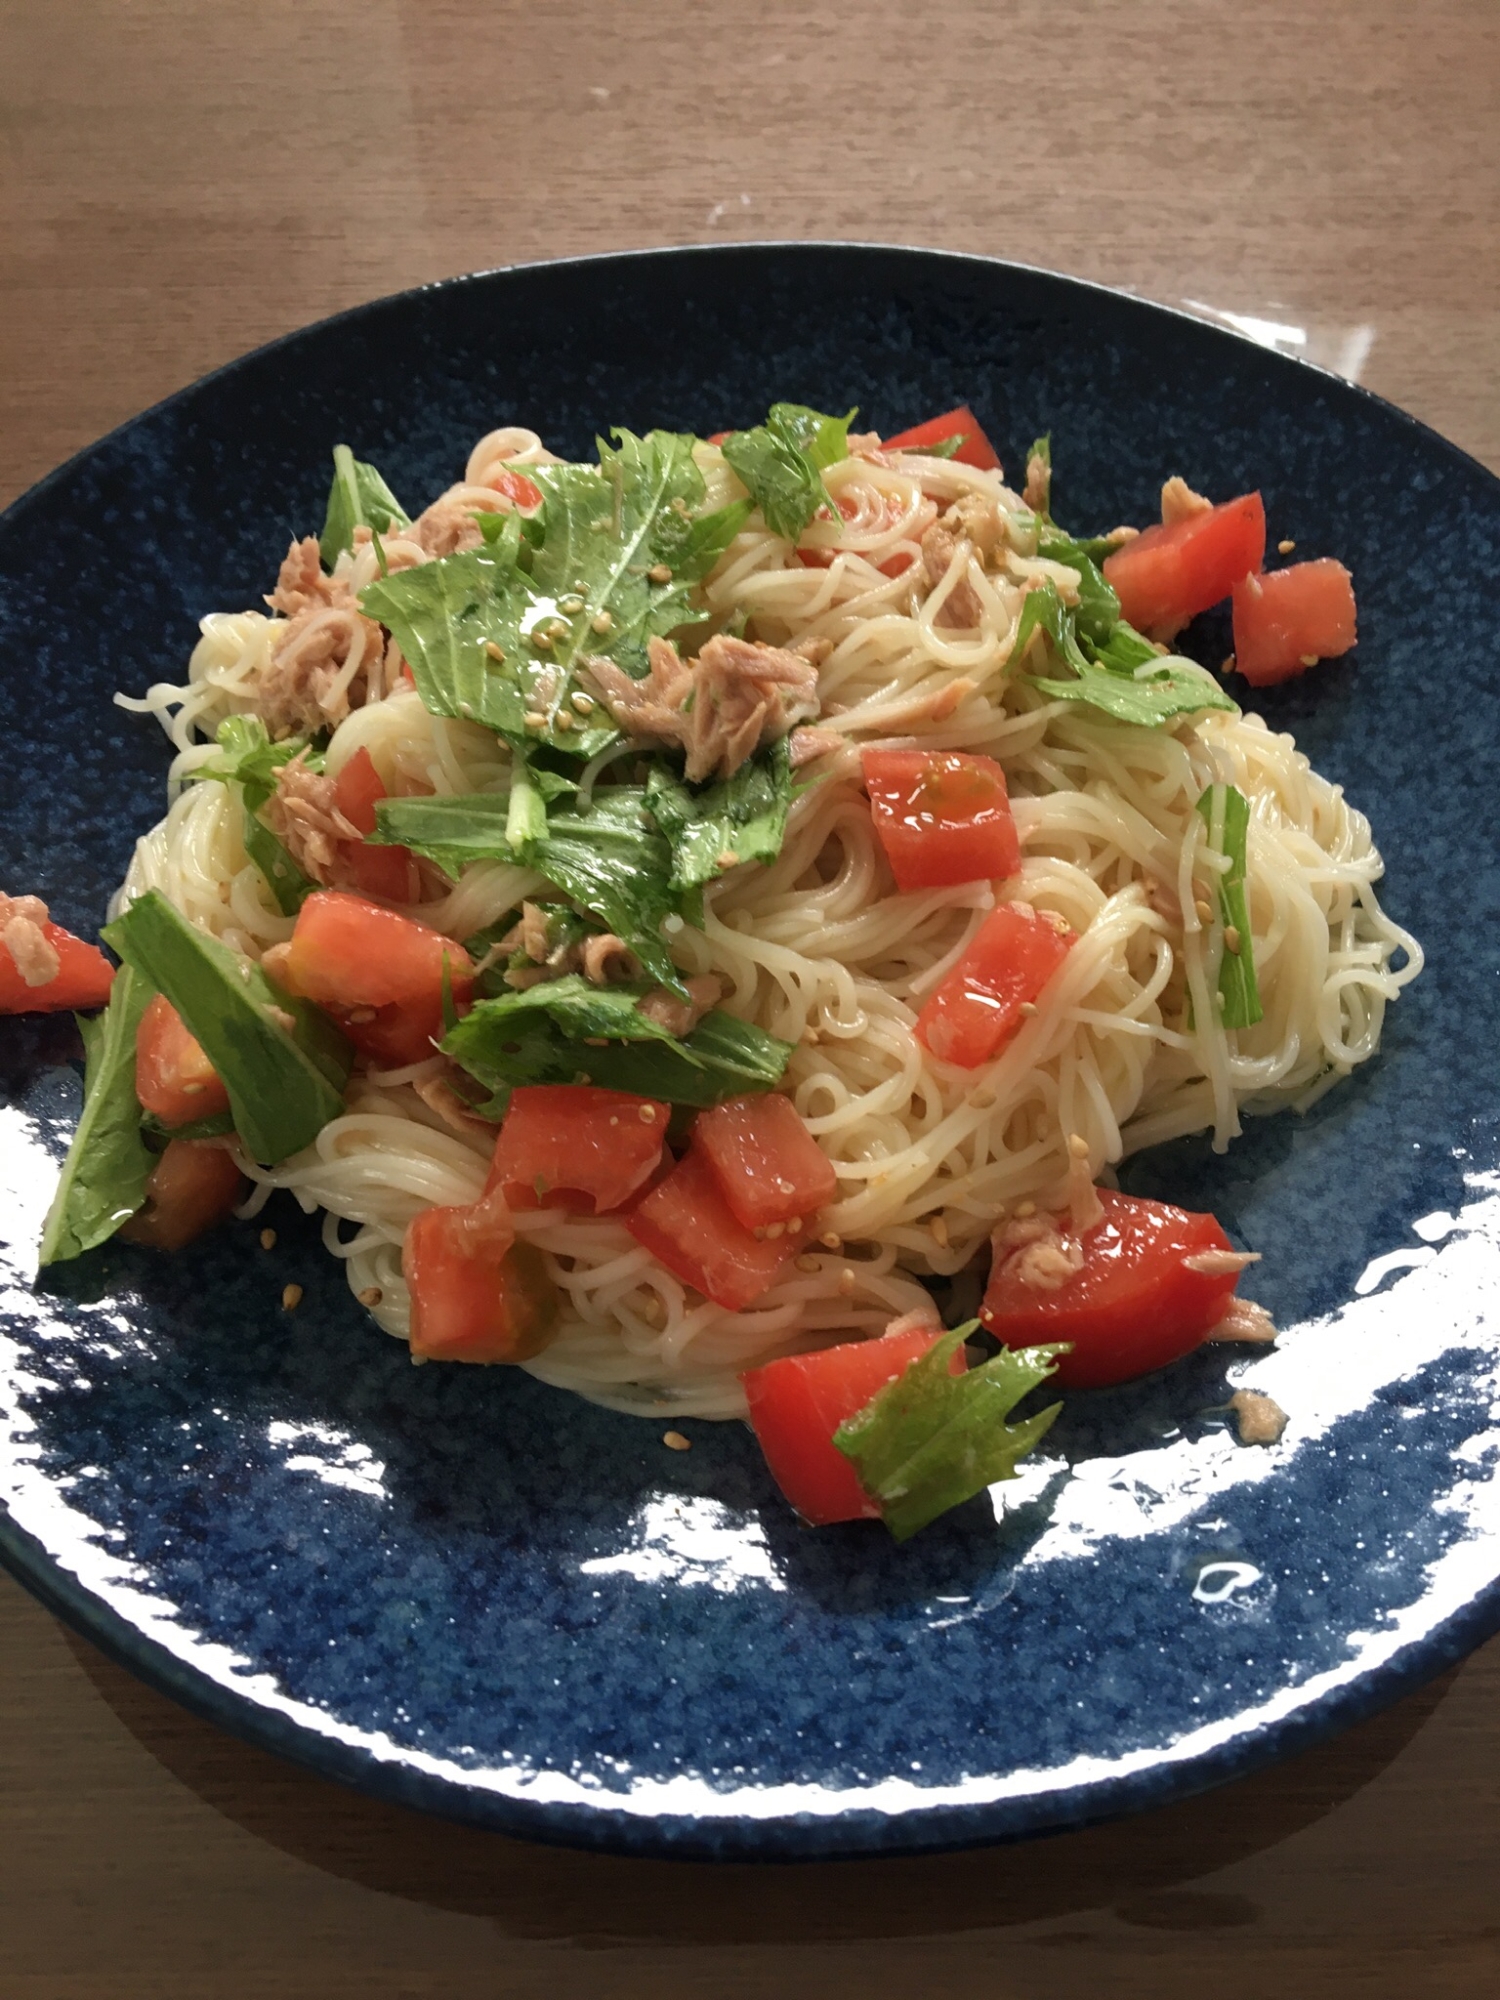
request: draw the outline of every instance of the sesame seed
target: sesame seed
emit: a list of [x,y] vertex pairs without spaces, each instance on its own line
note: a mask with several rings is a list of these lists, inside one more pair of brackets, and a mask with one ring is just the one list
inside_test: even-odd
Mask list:
[[945,1217],[940,1213],[928,1217],[928,1227],[937,1245],[945,1250],[949,1245],[949,1231]]
[[582,597],[575,595],[570,595],[559,602],[559,611],[569,616],[574,616],[584,608],[584,601]]
[[1195,913],[1200,923],[1206,925],[1211,923],[1213,915],[1211,907],[1207,901],[1201,898],[1195,900],[1194,907]]
[[550,649],[553,642],[551,633],[543,630],[534,630],[529,636],[534,647],[541,649]]
[[267,1227],[260,1231],[259,1239],[261,1247],[266,1251],[274,1248],[276,1241],[276,1232],[273,1228]]
[[653,1124],[657,1118],[657,1106],[653,1103],[648,1102],[642,1104],[638,1110],[638,1115],[641,1122],[648,1125]]
[[795,1260],[795,1265],[798,1270],[810,1274],[817,1273],[821,1267],[819,1258],[803,1252]]
[[611,1115],[609,1121],[610,1127],[618,1127],[620,1121],[617,1115]]
[[1230,925],[1225,927],[1224,934],[1224,941],[1225,947],[1231,954],[1238,955],[1241,949],[1241,937],[1237,927]]
[[722,870],[727,870],[738,865],[738,857],[733,852],[726,849],[720,852],[717,858],[717,866]]
[[786,1225],[781,1222],[774,1222],[767,1225],[764,1232],[766,1240],[777,1240],[783,1235]]
[[383,1294],[381,1287],[372,1285],[361,1290],[357,1296],[360,1303],[368,1308],[374,1308],[382,1302]]
[[598,634],[605,634],[611,629],[613,622],[611,614],[606,610],[602,610],[593,615],[590,621],[591,629]]
[[799,1233],[802,1227],[803,1219],[799,1214],[789,1219],[786,1225],[787,1234]]
[[985,1086],[974,1092],[970,1099],[971,1106],[976,1109],[987,1110],[993,1107],[997,1101],[997,1095],[993,1088]]
[[559,710],[554,717],[554,728],[560,732],[565,733],[573,728],[573,719],[566,710]]
[[822,1234],[819,1239],[820,1243],[829,1250],[836,1251],[842,1247],[842,1238],[837,1232],[829,1231]]
[[575,691],[570,696],[571,706],[580,714],[586,716],[593,712],[595,705],[593,699],[580,691]]
[[1036,1214],[1036,1203],[1028,1198],[1017,1205],[1015,1212],[1016,1218],[1025,1219]]
[[816,1046],[820,1044],[821,1038],[819,1030],[815,1027],[810,1026],[804,1030],[801,1040],[805,1046]]
[[1088,1158],[1089,1148],[1086,1138],[1082,1134],[1074,1133],[1069,1136],[1068,1143],[1068,1150],[1071,1157],[1076,1160],[1084,1160]]
[[1305,667],[1310,667],[1317,664],[1320,656],[1315,653],[1304,653],[1299,656],[1300,664]]
[[664,585],[671,581],[673,573],[669,565],[662,563],[658,563],[650,568],[647,573],[649,579],[653,584]]
[[303,1296],[303,1287],[295,1283],[288,1283],[284,1288],[282,1294],[282,1306],[284,1310],[292,1310],[299,1304]]
[[487,641],[485,651],[489,658],[498,664],[504,662],[506,656],[504,651],[495,641]]
[[691,1442],[686,1436],[675,1430],[669,1430],[663,1434],[662,1443],[673,1451],[682,1452],[691,1449]]
[[838,1282],[838,1290],[842,1296],[851,1296],[856,1287],[856,1274],[852,1267],[846,1266],[841,1270]]
[[1019,1002],[1018,1011],[1021,1015],[1028,1017],[1034,1016],[1039,1010],[1037,1003],[1030,1001]]
[[188,1082],[181,1085],[183,1094],[193,1095],[202,1094],[207,1086],[202,1082]]
[[543,729],[546,725],[546,718],[544,714],[537,712],[527,712],[523,718],[525,726],[529,729]]
[[1290,539],[1284,539],[1278,542],[1278,552],[1284,554],[1288,554],[1294,551],[1296,544],[1294,540]]
[[1224,659],[1219,670],[1222,675],[1233,675],[1237,670],[1237,663],[1235,654],[1231,652]]

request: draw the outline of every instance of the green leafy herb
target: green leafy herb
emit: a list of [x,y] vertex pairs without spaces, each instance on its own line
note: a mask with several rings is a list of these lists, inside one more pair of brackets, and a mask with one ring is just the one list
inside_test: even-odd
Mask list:
[[362,524],[382,533],[410,525],[410,519],[374,466],[355,460],[347,444],[334,447],[334,475],[319,549],[324,566],[331,569],[339,554],[352,548],[354,528]]
[[949,1332],[835,1432],[833,1442],[853,1464],[862,1486],[880,1506],[883,1520],[897,1541],[904,1541],[936,1517],[998,1481],[1014,1477],[1019,1460],[1035,1448],[1062,1408],[1059,1402],[1014,1427],[1004,1421],[1024,1396],[1053,1373],[1062,1345],[1005,1350],[986,1363],[955,1376],[948,1373],[950,1359],[979,1322],[972,1321]]
[[351,1061],[347,1042],[314,1007],[273,987],[259,967],[188,922],[157,890],[138,897],[102,934],[116,953],[171,1002],[225,1084],[236,1130],[253,1158],[270,1165],[303,1148],[343,1109],[342,1092]]
[[141,1138],[141,1112],[134,1085],[136,1037],[141,1016],[153,993],[150,983],[128,964],[117,973],[105,1013],[95,1018],[77,1016],[86,1051],[85,1104],[43,1230],[39,1260],[42,1266],[70,1259],[108,1239],[141,1206],[154,1160]]
[[[1197,809],[1207,825],[1209,846],[1228,859],[1229,868],[1217,876],[1217,902],[1226,937],[1218,969],[1218,989],[1224,1000],[1220,1018],[1226,1028],[1244,1028],[1259,1022],[1263,1016],[1253,959],[1252,936],[1245,888],[1249,807],[1246,797],[1233,785],[1211,785],[1198,800]],[[1237,935],[1238,950],[1230,951],[1226,935],[1232,931]]]
[[661,937],[661,921],[670,914],[693,916],[693,908],[672,882],[672,849],[646,813],[647,794],[641,787],[614,787],[598,792],[585,810],[547,812],[542,786],[569,789],[567,782],[517,763],[511,796],[483,795],[380,801],[377,805],[377,842],[403,845],[429,857],[453,875],[474,859],[504,858],[534,868],[630,947],[647,973],[679,995],[685,991]]
[[830,502],[821,477],[822,470],[848,455],[848,429],[856,411],[852,409],[842,418],[828,416],[797,404],[772,405],[765,425],[733,433],[723,441],[722,454],[749,491],[772,532],[796,543],[821,506]]
[[309,770],[322,772],[322,755],[309,749],[305,739],[298,738],[272,743],[264,723],[254,716],[228,716],[216,733],[216,740],[226,755],[198,766],[188,775],[192,781],[215,780],[240,787],[243,810],[243,841],[247,855],[265,878],[283,915],[295,915],[315,885],[258,815],[275,790],[278,768],[304,752]]
[[599,441],[600,463],[529,467],[528,475],[544,494],[544,508],[532,522],[507,514],[486,546],[393,574],[362,592],[362,608],[394,632],[430,712],[481,721],[521,745],[544,744],[572,756],[590,758],[616,738],[614,724],[602,705],[579,711],[572,697],[587,693],[576,672],[590,656],[606,656],[637,678],[646,672],[646,642],[706,617],[690,596],[745,517],[736,509],[696,518],[706,490],[687,435],[615,431],[615,446]]
[[1038,552],[1044,558],[1061,563],[1075,570],[1079,578],[1079,602],[1074,616],[1077,634],[1082,641],[1103,647],[1121,620],[1119,599],[1085,546],[1044,523],[1039,531]]
[[747,761],[728,779],[703,788],[690,788],[660,763],[653,768],[646,789],[646,804],[672,848],[671,886],[680,889],[708,883],[731,866],[750,861],[771,863],[781,851],[794,790],[787,739],[782,738]]
[[509,1090],[519,1084],[587,1082],[703,1108],[735,1095],[773,1087],[783,1074],[793,1046],[716,1009],[682,1041],[638,1010],[647,987],[596,987],[574,974],[527,989],[480,1001],[444,1039],[443,1050],[496,1096],[484,1113],[501,1116]]
[[[1074,679],[1034,678],[1032,684],[1052,698],[1084,702],[1117,720],[1143,727],[1158,727],[1177,716],[1213,709],[1237,713],[1236,705],[1205,670],[1181,656],[1162,656],[1121,620],[1104,644],[1079,643],[1074,618],[1051,583],[1029,593],[1024,601],[1012,658],[1021,662],[1038,630],[1045,631],[1063,662],[1073,670]],[[1113,664],[1129,658],[1136,662],[1130,666]]]
[[959,432],[929,444],[897,446],[900,453],[947,460],[954,459],[972,434]]

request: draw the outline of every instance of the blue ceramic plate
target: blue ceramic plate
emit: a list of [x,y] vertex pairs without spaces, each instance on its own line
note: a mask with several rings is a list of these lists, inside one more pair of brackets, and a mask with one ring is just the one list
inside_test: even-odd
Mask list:
[[[33,1243],[80,1096],[69,1021],[0,1023],[6,1109],[0,1113],[0,1554],[46,1602],[155,1684],[234,1731],[374,1793],[515,1833],[640,1853],[791,1857],[919,1849],[1024,1834],[1157,1803],[1277,1758],[1442,1669],[1500,1624],[1500,1488],[1496,1488],[1500,882],[1492,836],[1500,486],[1412,420],[1327,376],[1140,301],[1001,264],[910,251],[802,246],[655,253],[499,272],[384,300],[255,353],[128,425],[47,480],[0,520],[0,643],[8,714],[0,883],[45,894],[61,921],[92,934],[135,838],[162,810],[163,739],[109,698],[180,672],[202,613],[256,603],[291,536],[320,521],[332,442],[347,439],[407,496],[436,494],[489,426],[523,420],[574,456],[608,423],[714,431],[789,397],[895,428],[968,399],[1007,459],[1051,430],[1064,519],[1086,528],[1149,515],[1164,470],[1221,496],[1260,486],[1276,535],[1349,562],[1359,585],[1361,648],[1258,704],[1370,813],[1388,864],[1387,907],[1427,943],[1430,969],[1391,1013],[1380,1058],[1305,1116],[1258,1121],[1226,1160],[1186,1143],[1132,1163],[1126,1185],[1213,1209],[1263,1259],[1252,1288],[1287,1333],[1274,1352],[1213,1349],[1144,1384],[1070,1399],[1039,1463],[999,1501],[977,1500],[899,1550],[872,1524],[810,1534],[789,1517],[743,1427],[690,1423],[691,1453],[664,1450],[659,1425],[607,1414],[509,1371],[417,1370],[356,1308],[311,1226],[283,1199],[274,1256],[233,1226],[172,1261],[113,1246],[33,1289]],[[1239,1447],[1222,1411],[1237,1382],[1266,1389],[1292,1416],[1274,1450]],[[307,1288],[295,1315],[279,1309],[288,1278]]]

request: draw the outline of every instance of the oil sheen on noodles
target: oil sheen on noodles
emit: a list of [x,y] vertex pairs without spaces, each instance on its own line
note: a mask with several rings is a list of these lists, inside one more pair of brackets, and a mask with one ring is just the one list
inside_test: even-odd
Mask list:
[[[956,558],[927,594],[880,568],[900,551],[917,560],[934,502],[976,492],[1021,507],[996,473],[909,456],[898,466],[850,457],[825,475],[846,522],[814,525],[803,543],[839,542],[829,567],[804,566],[784,540],[753,524],[735,539],[702,589],[716,624],[746,618],[750,635],[774,643],[825,638],[820,726],[845,738],[827,777],[800,798],[775,865],[740,867],[708,889],[705,930],[682,927],[669,942],[683,970],[720,974],[728,1009],[795,1043],[787,1087],[840,1177],[823,1233],[750,1311],[728,1312],[691,1294],[614,1220],[533,1211],[515,1224],[545,1255],[566,1302],[562,1336],[526,1366],[537,1376],[619,1410],[729,1417],[744,1412],[736,1372],[764,1358],[869,1331],[926,1301],[914,1274],[956,1274],[974,1258],[1002,1211],[1061,1186],[1070,1133],[1084,1137],[1094,1178],[1135,1149],[1204,1129],[1223,1150],[1247,1113],[1307,1104],[1377,1049],[1385,1006],[1422,966],[1417,943],[1382,914],[1373,887],[1384,871],[1366,819],[1259,718],[1212,713],[1174,731],[1134,728],[1039,694],[1006,674],[1026,582],[1045,577],[1072,595],[1074,573],[1030,554],[1022,532],[996,571]],[[872,744],[982,751],[1004,765],[1023,847],[1023,873],[1005,892],[1062,916],[1080,937],[1040,1008],[989,1067],[968,1072],[932,1058],[910,1032],[922,1000],[960,956],[995,900],[990,884],[896,894],[859,783],[857,747]],[[418,1094],[439,1060],[367,1076],[310,1149],[270,1171],[246,1162],[253,1211],[278,1187],[325,1216],[324,1239],[382,1326],[404,1336],[410,1307],[400,1268],[402,1231],[423,1206],[477,1198],[488,1162],[485,1136],[451,1131]],[[275,621],[244,611],[205,618],[185,687],[161,683],[129,707],[156,712],[177,748],[171,811],[138,845],[120,900],[155,885],[199,924],[254,955],[290,934],[248,858],[224,787],[180,785],[224,715],[252,711]],[[1194,908],[1206,828],[1194,805],[1208,784],[1229,781],[1251,800],[1248,864],[1254,957],[1265,1016],[1253,1029],[1224,1031],[1213,1006],[1215,943]],[[431,717],[409,688],[357,709],[332,736],[329,772],[364,745],[387,780],[405,774],[444,794],[507,788],[507,751],[486,729]],[[493,922],[541,884],[528,870],[483,862],[414,913],[458,940]],[[481,440],[465,472],[475,482],[496,464],[547,461],[535,434],[511,428]],[[698,448],[713,508],[743,492],[715,447]],[[952,591],[978,602],[978,625],[962,631],[935,622]],[[388,562],[426,560],[416,544],[387,537]],[[368,545],[350,557],[360,586],[377,573]]]

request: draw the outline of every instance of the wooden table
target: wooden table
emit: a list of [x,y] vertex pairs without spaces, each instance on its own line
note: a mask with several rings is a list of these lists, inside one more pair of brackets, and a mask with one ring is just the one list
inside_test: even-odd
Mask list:
[[[1345,368],[1494,465],[1500,462],[1494,0],[1243,0],[1229,8],[1192,0],[949,0],[945,7],[631,4],[363,0],[363,5],[11,0],[0,11],[0,501],[120,419],[250,346],[355,301],[468,268],[591,250],[725,238],[818,236],[925,243],[1009,256],[1272,324],[1295,350]],[[230,1741],[138,1685],[0,1584],[0,1993],[8,2000],[135,2000],[135,1996],[560,1996],[1054,1996],[1491,1995],[1500,1985],[1500,1642],[1395,1710],[1273,1772],[1133,1822],[1021,1848],[923,1861],[754,1869],[628,1863],[511,1844],[370,1804]]]

